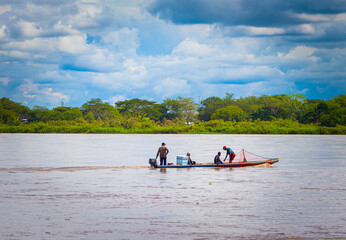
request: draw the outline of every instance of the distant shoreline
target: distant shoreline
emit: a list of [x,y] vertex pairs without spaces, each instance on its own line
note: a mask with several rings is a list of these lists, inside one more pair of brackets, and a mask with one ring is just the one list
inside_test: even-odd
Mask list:
[[330,127],[320,126],[313,124],[302,124],[295,121],[279,120],[277,121],[240,122],[203,122],[193,125],[154,126],[152,126],[145,128],[125,128],[117,126],[106,126],[97,122],[85,124],[79,124],[64,122],[33,123],[16,125],[0,125],[0,133],[63,133],[104,134],[265,134],[272,135],[276,134],[283,135],[292,134],[313,135],[346,135],[346,126],[338,125],[335,127]]
[[269,96],[265,95],[234,99],[233,94],[227,93],[224,98],[216,97],[210,97],[197,104],[192,98],[178,97],[174,99],[167,98],[161,103],[138,98],[115,102],[114,106],[99,99],[92,99],[80,107],[56,107],[50,110],[44,107],[36,106],[32,109],[4,97],[0,99],[0,133],[81,133],[110,134],[325,134],[346,135],[346,128],[345,111],[346,95],[342,94],[330,100],[306,99],[303,95],[291,93],[287,95],[281,95]]

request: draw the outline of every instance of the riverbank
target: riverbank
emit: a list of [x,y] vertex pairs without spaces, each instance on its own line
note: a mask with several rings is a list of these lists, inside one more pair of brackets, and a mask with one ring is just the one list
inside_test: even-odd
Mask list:
[[301,124],[296,121],[284,120],[279,120],[277,121],[265,121],[243,122],[230,122],[218,121],[200,122],[193,125],[183,125],[179,124],[168,126],[162,126],[150,124],[128,128],[121,126],[114,126],[100,122],[86,123],[79,123],[63,121],[53,121],[45,123],[40,122],[38,123],[23,124],[17,125],[0,125],[0,133],[87,133],[110,134],[114,134],[118,133],[123,134],[161,134],[159,133],[170,134],[325,134],[346,135],[346,126],[338,125],[335,127],[324,127],[313,124]]

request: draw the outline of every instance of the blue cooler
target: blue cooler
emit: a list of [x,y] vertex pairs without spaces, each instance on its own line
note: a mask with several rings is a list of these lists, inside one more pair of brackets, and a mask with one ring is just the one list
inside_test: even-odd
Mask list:
[[188,157],[186,156],[177,156],[177,163],[175,164],[180,165],[188,165]]

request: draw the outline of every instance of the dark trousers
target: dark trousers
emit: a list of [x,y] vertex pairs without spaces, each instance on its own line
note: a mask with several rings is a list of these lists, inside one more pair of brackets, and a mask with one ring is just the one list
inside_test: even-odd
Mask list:
[[[167,165],[166,164],[167,157],[160,157],[160,165]],[[163,164],[163,163],[164,163],[165,164]]]

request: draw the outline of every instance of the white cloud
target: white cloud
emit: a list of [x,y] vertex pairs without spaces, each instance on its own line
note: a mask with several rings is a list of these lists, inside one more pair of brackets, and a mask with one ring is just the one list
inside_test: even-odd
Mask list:
[[86,42],[86,35],[84,34],[82,35],[78,35],[66,36],[58,38],[57,44],[60,51],[72,54],[83,54],[89,51],[90,49],[87,43]]
[[17,51],[13,50],[15,51],[3,51],[0,53],[6,56],[9,56],[10,58],[14,58],[18,60],[19,59],[28,59],[32,58],[32,55],[26,52],[21,51]]
[[65,71],[59,71],[55,69],[53,70],[48,69],[48,70],[44,72],[37,75],[37,79],[41,80],[42,81],[47,81],[57,83],[62,83],[66,84],[71,83],[76,80],[67,72]]
[[332,17],[332,15],[320,14],[307,14],[303,13],[305,14],[296,14],[297,17],[303,20],[313,21],[317,22],[326,21],[330,21],[330,20]]
[[28,80],[24,80],[24,83],[19,86],[18,88],[19,90],[25,98],[34,98],[38,95],[30,94],[30,93],[39,91],[38,90],[38,86],[37,84],[33,84],[32,82]]
[[0,15],[1,15],[12,10],[12,9],[11,5],[0,5]]
[[8,85],[9,81],[9,78],[7,77],[0,77],[0,83],[5,86]]
[[342,14],[337,14],[334,19],[336,20],[334,21],[346,21],[346,13],[340,13]]
[[104,101],[107,102],[113,106],[115,105],[113,104],[119,101],[123,101],[126,100],[126,96],[124,95],[115,95],[117,96],[113,96],[106,100]]
[[132,56],[136,55],[136,50],[139,46],[138,29],[132,28],[134,29],[130,29],[126,27],[125,27],[117,31],[114,31],[108,32],[103,35],[102,34],[103,43],[109,48],[127,55],[132,55]]
[[57,39],[53,38],[44,39],[40,38],[33,38],[33,39],[21,41],[14,41],[4,44],[3,47],[10,50],[13,49],[14,51],[31,52],[51,52],[55,50],[57,46]]
[[317,50],[314,48],[303,46],[298,46],[295,48],[290,50],[290,52],[286,54],[278,53],[278,57],[283,60],[289,60],[293,61],[298,60],[308,60],[313,62],[317,62],[320,58],[313,55],[313,53]]
[[147,72],[146,68],[142,65],[140,65],[133,60],[135,59],[126,59],[124,62],[124,66],[132,73],[138,73],[142,75],[146,75],[147,73]]
[[37,24],[33,22],[21,21],[20,20],[17,24],[23,35],[27,37],[34,37],[40,35],[43,31],[41,27],[37,26]]
[[132,60],[125,60],[124,64],[126,68],[121,71],[115,72],[104,73],[82,74],[88,76],[94,86],[100,88],[105,89],[108,91],[114,91],[125,92],[130,93],[136,91],[143,91],[143,88],[147,87],[149,83],[147,76],[147,71],[145,67],[138,65]]
[[102,13],[102,2],[104,1],[100,0],[102,1],[90,1],[87,3],[95,3],[93,4],[83,4],[87,2],[85,1],[81,1],[78,5],[81,14],[82,13],[87,15],[91,18],[92,18],[96,16],[101,13]]
[[66,70],[79,71],[99,72],[103,72],[105,73],[110,72],[114,72],[123,71],[124,67],[123,63],[124,59],[123,55],[119,54],[115,54],[106,49],[93,48],[90,52],[82,55],[78,55],[75,57],[71,57],[70,60],[66,61]]
[[101,1],[99,0],[80,0],[81,3],[98,3]]
[[204,39],[202,40],[211,39],[217,39],[223,36],[223,33],[224,29],[221,29],[220,25],[214,24],[195,24],[191,25],[184,25],[172,26],[175,28],[170,31],[176,31],[173,33],[177,34],[181,34],[183,36],[187,36],[184,38],[197,39],[199,40]]
[[216,49],[214,49],[211,47],[205,44],[201,44],[194,40],[189,38],[187,38],[182,42],[174,49],[172,53],[175,55],[186,56],[202,57],[209,56],[216,53]]
[[157,82],[156,86],[153,89],[155,93],[163,97],[170,97],[176,95],[185,95],[189,93],[190,91],[190,87],[187,82],[187,81],[183,79],[170,78],[166,78],[161,81]]
[[283,74],[280,70],[267,66],[243,66],[239,67],[228,69],[224,72],[223,79],[228,80],[243,80],[247,81],[258,80],[262,80],[262,82],[265,78],[267,80],[277,78],[282,76]]
[[[75,35],[79,34],[79,31],[75,29],[73,29],[72,25],[64,25],[60,19],[58,22],[54,24],[52,29],[51,32],[52,33],[58,33],[62,34]],[[47,32],[49,32],[48,30]]]
[[283,28],[263,27],[258,27],[242,26],[238,26],[234,28],[248,35],[254,36],[259,35],[274,35],[283,34],[285,33],[285,29]]
[[60,100],[67,100],[68,98],[68,96],[60,92],[54,92],[52,88],[46,88],[42,90],[42,93],[47,96],[50,96],[56,98]]
[[81,2],[77,3],[78,11],[76,14],[71,15],[67,16],[67,22],[68,24],[73,26],[78,29],[83,29],[92,27],[96,27],[98,25],[97,20],[100,15],[104,9],[102,7],[102,2],[99,2],[99,4],[92,4]]
[[303,24],[301,25],[300,25],[296,27],[295,28],[296,31],[300,33],[307,34],[315,34],[316,32],[315,27],[310,24]]
[[40,102],[44,102],[46,107],[47,106],[55,106],[60,105],[60,102],[63,101],[68,102],[70,97],[60,92],[55,91],[51,88],[44,85],[39,85],[41,84],[34,83],[30,80],[26,79],[23,84],[21,84],[18,88],[18,90],[20,94],[21,95],[16,97],[23,99],[30,99],[35,102],[39,103]]
[[8,49],[7,54],[20,57],[22,54],[23,58],[27,58],[27,54],[31,55],[38,54],[45,54],[46,58],[50,61],[54,61],[58,64],[59,59],[52,59],[52,54],[70,54],[74,55],[81,54],[86,54],[93,49],[86,43],[86,36],[80,35],[72,35],[70,36],[56,37],[46,38],[34,37],[34,38],[22,41],[12,41],[3,45],[3,49]]
[[2,25],[0,29],[0,39],[5,37],[6,35],[6,30],[5,32],[6,28],[6,25]]

